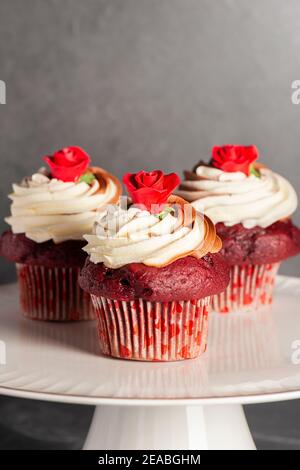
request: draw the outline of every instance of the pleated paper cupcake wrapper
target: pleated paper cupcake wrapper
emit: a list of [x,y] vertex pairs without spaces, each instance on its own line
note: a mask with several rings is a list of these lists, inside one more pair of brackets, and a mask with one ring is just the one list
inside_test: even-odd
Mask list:
[[92,320],[96,317],[89,294],[83,291],[78,284],[79,268],[49,268],[41,266],[35,266],[23,264],[16,264],[20,294],[20,302],[23,315],[28,318],[36,320],[53,321],[65,321]]
[[208,325],[208,308],[210,301],[209,297],[204,299],[178,302],[149,302],[141,299],[133,301],[118,301],[92,295],[92,299],[98,318],[98,324],[100,347],[103,354],[119,358],[147,361],[176,361],[198,357],[206,349]]
[[225,291],[220,294],[213,296],[212,301],[212,310],[222,313],[229,313],[235,311],[244,311],[256,309],[260,307],[272,304],[273,298],[273,293],[276,276],[280,263],[274,263],[274,264],[238,266],[231,267],[231,280],[229,285]]

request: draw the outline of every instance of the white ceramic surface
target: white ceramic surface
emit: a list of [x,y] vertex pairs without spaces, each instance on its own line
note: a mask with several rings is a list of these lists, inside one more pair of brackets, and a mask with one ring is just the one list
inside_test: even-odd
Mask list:
[[150,404],[148,405],[251,403],[300,397],[300,366],[292,363],[292,354],[297,355],[293,347],[298,339],[300,349],[300,279],[279,277],[273,307],[253,313],[234,314],[228,315],[211,314],[209,322],[209,343],[207,352],[199,359],[173,363],[143,363],[105,358],[99,352],[95,322],[85,322],[70,324],[48,323],[26,320],[19,314],[17,285],[4,285],[0,287],[0,340],[6,344],[6,365],[0,365],[0,393],[8,395],[67,402],[91,404]]
[[254,450],[255,446],[241,405],[194,406],[96,406],[92,422],[83,449],[88,450],[138,450],[142,449],[157,450],[176,450],[180,449],[193,450],[214,450],[218,449],[247,450]]

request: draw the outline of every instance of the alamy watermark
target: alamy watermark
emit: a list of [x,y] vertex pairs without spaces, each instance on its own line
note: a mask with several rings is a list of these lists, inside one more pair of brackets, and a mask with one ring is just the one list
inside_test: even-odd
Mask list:
[[299,105],[300,103],[300,80],[293,80],[291,84],[292,91],[293,90],[294,90],[291,95],[291,102],[294,104]]
[[0,104],[6,104],[6,83],[2,80],[0,80]]
[[[107,204],[104,210],[100,210],[94,230],[96,235],[100,238],[113,238],[117,235],[132,237],[130,231],[133,230],[135,238],[137,236],[139,241],[146,240],[153,235],[152,229],[154,225],[148,218],[150,212],[152,218],[157,218],[157,222],[164,222],[160,232],[156,232],[157,235],[170,235],[180,231],[184,231],[188,228],[193,228],[195,219],[200,227],[207,223],[204,215],[204,208],[197,213],[195,209],[188,203],[182,199],[175,196],[171,196],[166,204],[159,204],[161,203],[151,204],[150,208],[141,203],[132,204],[127,196],[121,196],[118,205],[112,204]],[[146,217],[145,222],[143,222],[143,217]],[[205,231],[204,229],[202,235],[204,237]]]
[[292,364],[297,365],[299,365],[300,363],[300,339],[297,339],[293,341],[291,345],[291,348],[293,351],[291,355],[291,360]]
[[6,365],[6,344],[5,342],[0,340],[0,366],[2,365]]

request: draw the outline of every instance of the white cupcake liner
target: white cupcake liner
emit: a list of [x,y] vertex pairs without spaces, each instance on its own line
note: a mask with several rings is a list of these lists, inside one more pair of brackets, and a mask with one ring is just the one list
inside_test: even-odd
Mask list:
[[100,347],[103,354],[119,358],[148,361],[175,361],[197,357],[206,350],[208,323],[208,306],[210,302],[210,297],[198,300],[175,302],[151,302],[141,299],[133,301],[118,301],[92,295],[92,299],[98,318],[98,323]]
[[71,268],[51,268],[40,266],[21,264],[16,264],[20,294],[20,302],[23,315],[28,318],[36,320],[53,321],[65,321],[88,320],[95,319],[95,314],[89,294],[85,293],[78,285],[78,277],[81,269],[77,267]]

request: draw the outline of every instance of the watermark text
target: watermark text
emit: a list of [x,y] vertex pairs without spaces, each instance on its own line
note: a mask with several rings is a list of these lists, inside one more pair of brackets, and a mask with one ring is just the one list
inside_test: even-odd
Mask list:
[[291,345],[291,348],[293,351],[291,355],[291,362],[295,365],[299,365],[300,363],[300,339],[296,339],[298,340],[294,340]]
[[300,103],[300,80],[293,80],[291,86],[292,89],[294,90],[291,95],[291,100],[293,104],[299,105]]
[[2,80],[0,80],[0,104],[6,104],[6,83]]
[[2,365],[6,365],[6,344],[5,342],[0,340],[0,366]]

